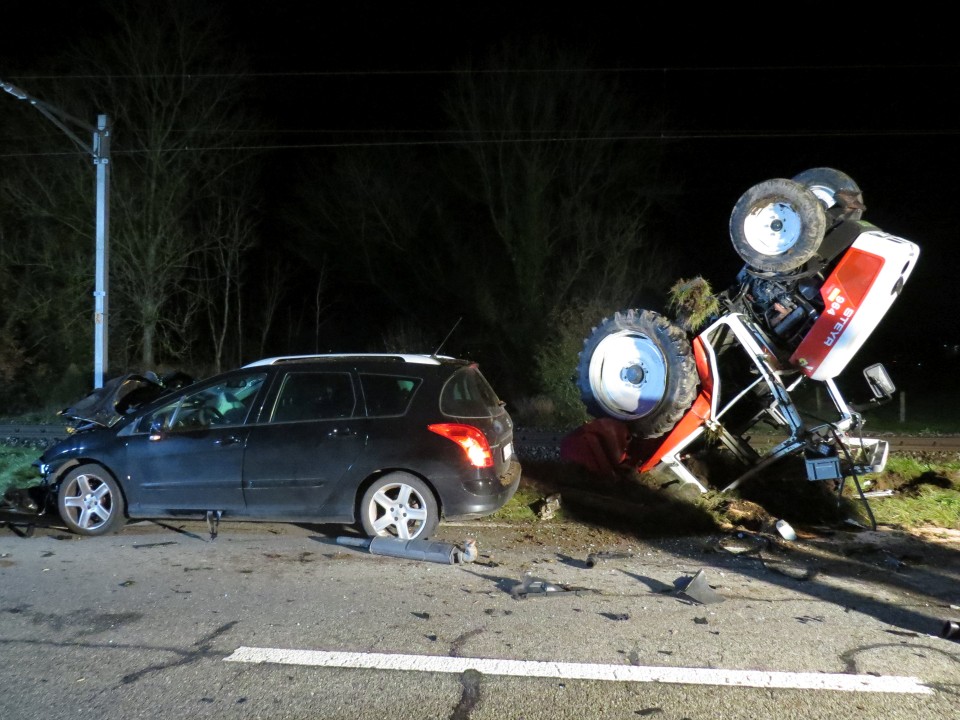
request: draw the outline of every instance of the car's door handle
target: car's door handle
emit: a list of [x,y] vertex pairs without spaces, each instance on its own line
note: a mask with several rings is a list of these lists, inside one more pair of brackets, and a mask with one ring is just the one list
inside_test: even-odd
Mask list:
[[356,432],[349,428],[334,428],[327,432],[327,437],[331,438],[342,437],[346,437],[355,436]]
[[229,435],[216,440],[215,443],[216,444],[223,446],[231,445],[240,442],[240,438],[234,435]]

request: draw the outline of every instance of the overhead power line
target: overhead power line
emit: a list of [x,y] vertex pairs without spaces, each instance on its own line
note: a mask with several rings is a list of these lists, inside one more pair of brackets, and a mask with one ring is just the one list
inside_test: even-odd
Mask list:
[[[142,150],[113,149],[113,156],[144,154],[150,152],[254,152],[321,149],[409,147],[435,146],[439,147],[514,144],[589,142],[627,142],[721,140],[760,140],[818,138],[853,138],[868,139],[884,137],[916,138],[921,137],[954,137],[960,135],[960,129],[952,130],[920,131],[916,130],[803,132],[769,133],[652,133],[611,136],[518,138],[490,140],[482,139],[387,140],[381,141],[308,143],[240,145],[191,146]],[[77,156],[76,152],[48,152],[0,153],[0,158],[46,157]]]
[[508,68],[398,69],[284,71],[258,72],[214,72],[135,74],[33,74],[12,76],[16,80],[23,81],[131,79],[209,79],[276,78],[400,76],[504,75],[581,73],[596,74],[634,74],[744,72],[817,72],[901,71],[960,70],[960,63],[872,64],[826,65],[807,64],[787,65],[745,65],[632,67]]

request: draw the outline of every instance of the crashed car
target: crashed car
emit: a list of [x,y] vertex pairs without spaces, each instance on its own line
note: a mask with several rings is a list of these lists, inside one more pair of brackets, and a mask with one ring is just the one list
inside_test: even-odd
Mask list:
[[122,377],[63,413],[75,424],[68,438],[48,448],[35,463],[44,478],[34,492],[40,512],[56,512],[69,530],[82,535],[99,535],[120,529],[127,520],[194,517],[218,524],[220,519],[357,524],[366,536],[427,539],[443,518],[479,517],[496,511],[514,495],[522,472],[513,447],[513,420],[475,362],[443,356],[403,354],[338,354],[274,357],[173,389],[144,375]]
[[[802,457],[809,480],[838,480],[884,469],[889,449],[885,441],[861,437],[862,409],[889,400],[896,389],[882,365],[873,365],[863,371],[874,398],[859,408],[846,403],[835,382],[901,293],[919,257],[919,246],[864,221],[863,193],[851,177],[833,168],[812,168],[790,179],[778,178],[759,183],[743,194],[734,207],[728,224],[731,242],[744,264],[733,285],[715,297],[702,322],[694,321],[695,312],[678,301],[677,320],[650,309],[628,309],[605,319],[585,338],[574,381],[589,412],[597,419],[566,437],[560,455],[594,469],[629,466],[644,472],[666,469],[678,483],[706,492],[713,482],[708,470],[720,460],[740,470],[723,475],[722,489],[729,490],[785,457]],[[833,403],[831,418],[824,419],[800,412],[799,390],[817,383]],[[778,429],[779,439],[770,450],[757,443],[758,427]]]

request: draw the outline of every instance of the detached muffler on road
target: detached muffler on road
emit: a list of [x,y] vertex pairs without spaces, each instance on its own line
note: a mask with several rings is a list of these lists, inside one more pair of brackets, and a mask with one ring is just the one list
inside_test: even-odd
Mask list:
[[337,544],[367,549],[372,554],[447,564],[458,564],[472,562],[477,558],[476,540],[466,539],[463,549],[451,543],[418,539],[404,540],[383,537],[367,538],[357,538],[341,536],[336,539]]

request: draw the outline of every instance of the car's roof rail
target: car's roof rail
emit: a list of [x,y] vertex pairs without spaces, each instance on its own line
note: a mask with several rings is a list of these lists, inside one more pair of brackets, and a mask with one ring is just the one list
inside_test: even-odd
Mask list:
[[246,368],[259,367],[263,366],[316,361],[353,359],[360,360],[377,360],[438,365],[443,361],[456,360],[452,357],[421,354],[401,353],[334,353],[328,354],[279,356],[254,361],[242,367]]

